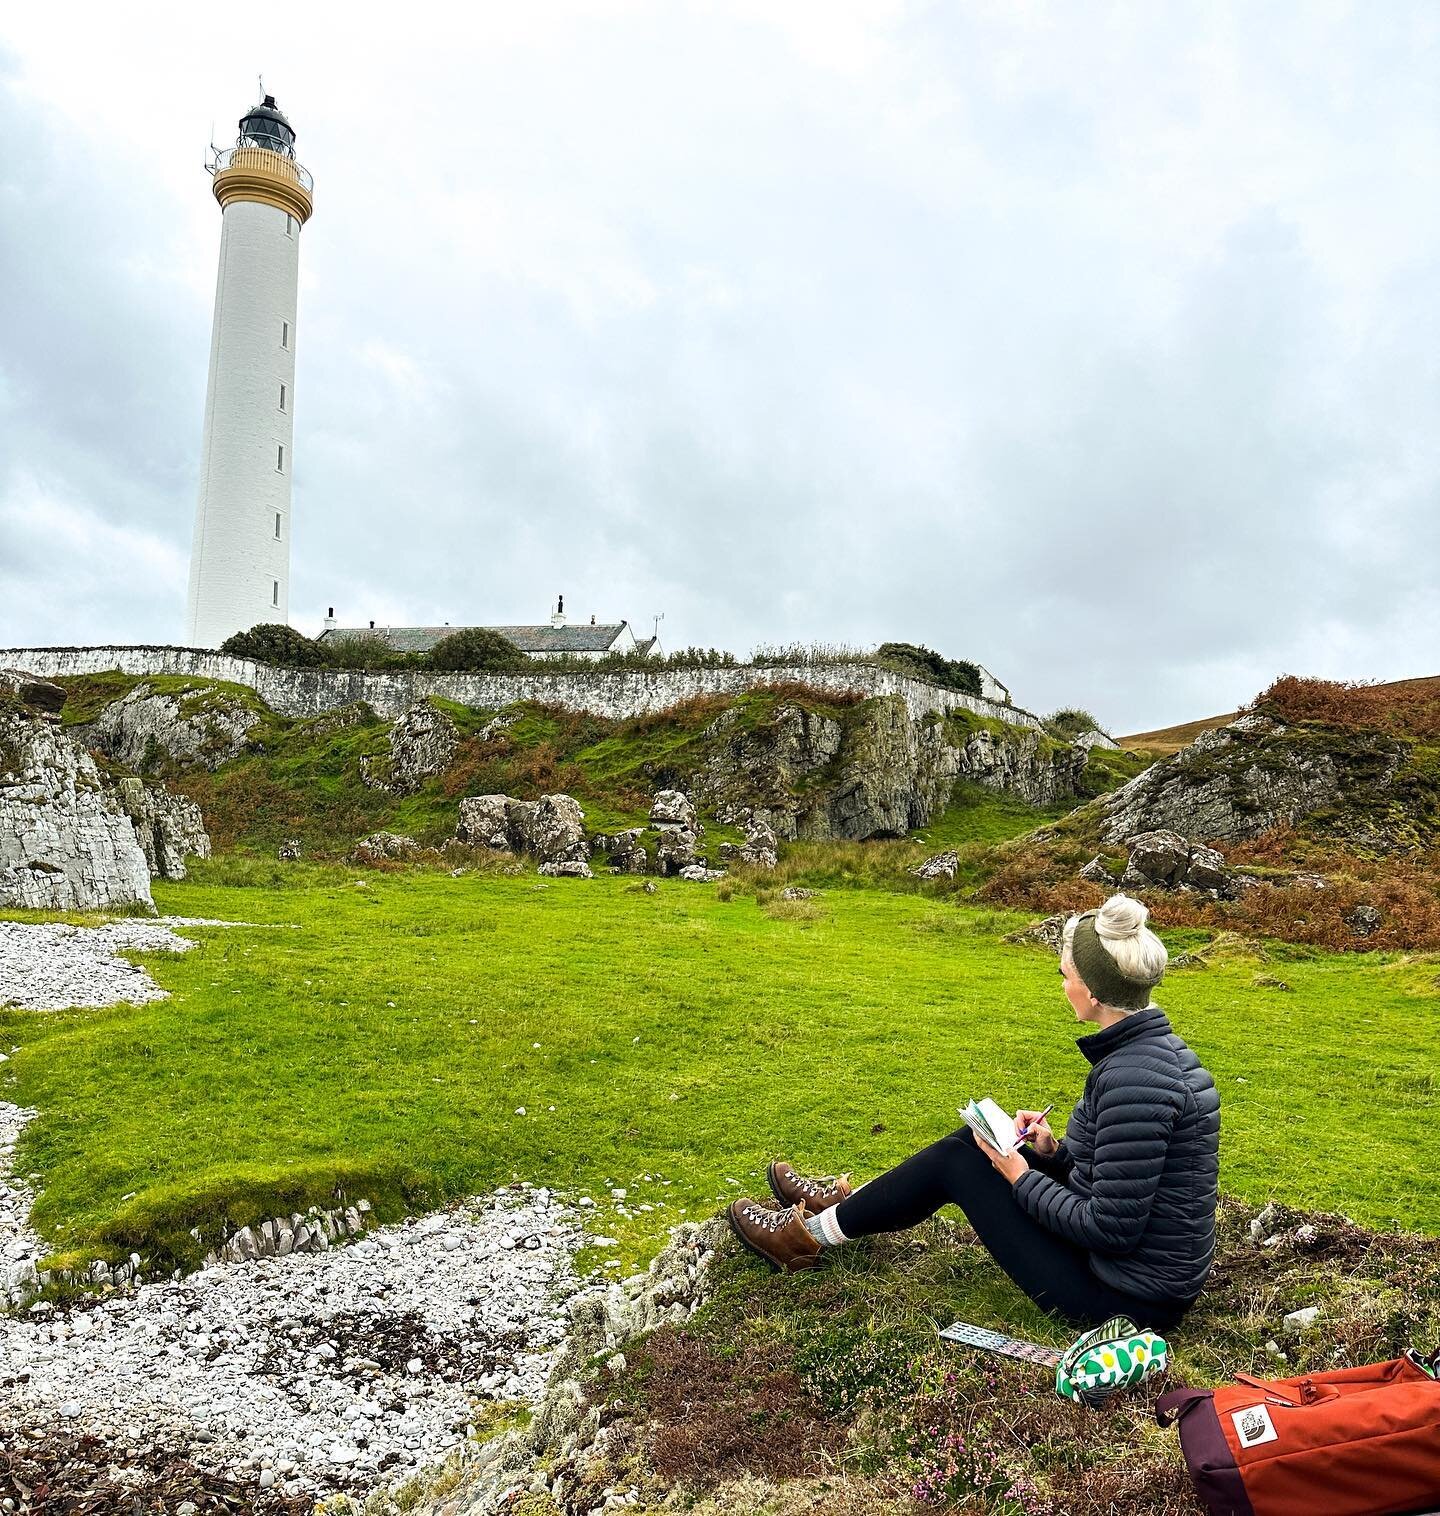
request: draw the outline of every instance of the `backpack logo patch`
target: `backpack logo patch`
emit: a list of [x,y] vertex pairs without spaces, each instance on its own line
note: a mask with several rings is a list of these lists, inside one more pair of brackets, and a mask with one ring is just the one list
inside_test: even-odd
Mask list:
[[1254,1406],[1232,1413],[1232,1418],[1240,1446],[1246,1448],[1278,1439],[1278,1435],[1267,1407],[1263,1404]]

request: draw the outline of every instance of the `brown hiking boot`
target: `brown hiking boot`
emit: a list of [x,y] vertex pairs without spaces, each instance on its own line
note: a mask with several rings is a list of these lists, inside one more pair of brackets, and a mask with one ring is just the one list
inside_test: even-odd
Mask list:
[[847,1175],[822,1179],[802,1177],[784,1160],[775,1160],[770,1163],[768,1173],[770,1189],[782,1206],[803,1204],[808,1214],[813,1216],[832,1207],[850,1195],[853,1188]]
[[793,1272],[814,1266],[822,1247],[804,1225],[805,1207],[800,1205],[778,1209],[744,1198],[733,1201],[726,1215],[733,1231],[744,1246],[779,1270]]

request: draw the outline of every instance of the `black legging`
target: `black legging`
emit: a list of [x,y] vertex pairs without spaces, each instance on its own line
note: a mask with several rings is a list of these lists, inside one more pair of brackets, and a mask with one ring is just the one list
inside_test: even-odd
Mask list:
[[967,1127],[929,1146],[862,1187],[837,1206],[837,1221],[848,1238],[911,1228],[934,1214],[946,1203],[958,1204],[999,1266],[1033,1301],[1079,1325],[1097,1325],[1115,1314],[1128,1315],[1143,1328],[1164,1329],[1174,1324],[1188,1307],[1188,1302],[1145,1302],[1112,1288],[1090,1272],[1088,1252],[1042,1227],[1023,1210],[1013,1196],[1009,1183],[981,1152]]

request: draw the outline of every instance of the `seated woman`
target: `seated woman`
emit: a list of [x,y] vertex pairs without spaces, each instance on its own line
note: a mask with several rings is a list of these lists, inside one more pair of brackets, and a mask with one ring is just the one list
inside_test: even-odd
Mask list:
[[1118,1313],[1161,1331],[1175,1323],[1199,1295],[1214,1259],[1218,1176],[1219,1100],[1213,1080],[1150,997],[1168,962],[1164,944],[1146,927],[1147,908],[1126,895],[1115,895],[1098,910],[1069,918],[1064,931],[1060,965],[1066,996],[1078,1020],[1098,1024],[1099,1031],[1076,1040],[1091,1067],[1061,1142],[1038,1112],[1016,1113],[1017,1138],[1029,1129],[1028,1146],[1004,1156],[965,1128],[926,1148],[858,1189],[846,1179],[805,1179],[780,1160],[770,1164],[770,1183],[780,1209],[741,1198],[730,1206],[729,1221],[743,1244],[781,1269],[812,1267],[822,1249],[851,1239],[915,1226],[948,1202],[958,1204],[1000,1267],[1037,1303],[1079,1325],[1095,1325]]

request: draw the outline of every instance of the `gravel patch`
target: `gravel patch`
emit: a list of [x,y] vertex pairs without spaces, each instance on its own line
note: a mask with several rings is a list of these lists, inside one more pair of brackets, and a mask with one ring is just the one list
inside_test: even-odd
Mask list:
[[197,944],[171,930],[176,927],[238,927],[252,924],[184,917],[118,920],[98,927],[0,921],[0,1004],[35,1010],[103,1007],[118,1003],[140,1004],[168,997],[145,969],[118,955],[123,951],[184,953]]
[[[360,1494],[433,1466],[464,1441],[481,1404],[498,1401],[537,1403],[567,1334],[570,1303],[591,1292],[575,1274],[573,1256],[585,1239],[579,1215],[546,1190],[517,1184],[491,1197],[373,1231],[348,1246],[207,1268],[189,1276],[61,1305],[43,1301],[0,1317],[0,1511],[97,1513],[141,1511],[285,1513],[307,1511],[318,1496],[345,1491]],[[195,945],[171,928],[246,925],[193,918],[116,921],[97,928],[0,922],[0,1002],[40,1010],[145,1002],[166,997],[145,971],[116,956],[122,950],[186,952]],[[29,1225],[35,1176],[11,1175],[17,1139],[36,1112],[0,1101],[0,1288],[29,1279],[48,1249]]]
[[546,1191],[519,1185],[490,1199],[381,1229],[343,1249],[206,1269],[178,1281],[144,1285],[129,1294],[57,1308],[41,1301],[19,1316],[0,1317],[0,1446],[37,1449],[33,1456],[75,1459],[78,1440],[88,1437],[103,1465],[125,1450],[148,1450],[149,1463],[171,1466],[156,1450],[180,1449],[197,1476],[280,1497],[367,1490],[430,1466],[463,1441],[479,1403],[493,1400],[537,1402],[567,1327],[566,1302],[583,1288],[571,1262],[584,1237],[574,1214]]

